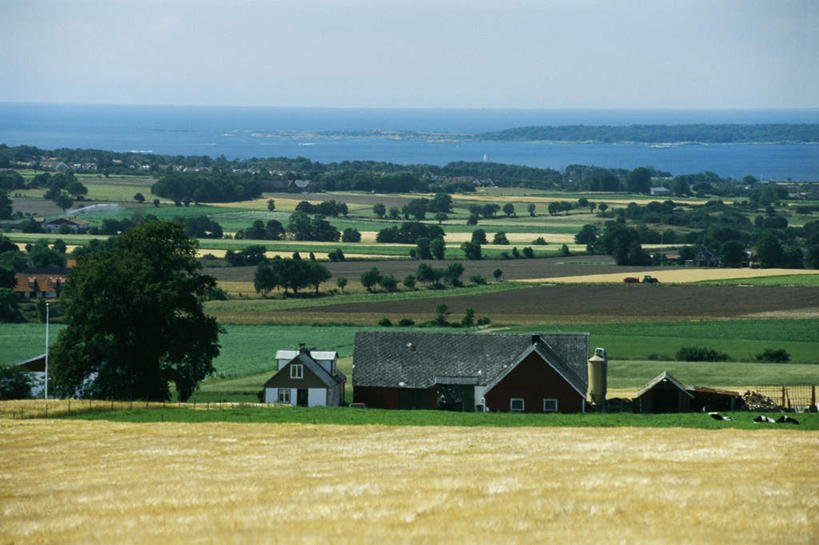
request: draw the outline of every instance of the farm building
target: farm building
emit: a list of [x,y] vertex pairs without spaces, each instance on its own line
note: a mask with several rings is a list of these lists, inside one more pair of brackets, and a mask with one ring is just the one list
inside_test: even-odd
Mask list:
[[30,269],[29,271],[15,274],[15,284],[12,290],[21,298],[56,298],[60,296],[64,285],[67,280],[68,270],[61,268],[39,268],[37,269]]
[[727,410],[740,410],[745,408],[744,402],[739,392],[685,385],[665,371],[640,388],[634,400],[634,411],[644,413],[661,413]]
[[264,403],[279,403],[305,407],[339,405],[343,404],[346,377],[337,367],[337,352],[322,352],[309,350],[304,345],[300,345],[300,349],[296,351],[279,350],[276,354],[277,372],[263,385]]
[[44,222],[42,226],[45,230],[52,231],[58,231],[64,226],[70,230],[76,232],[85,231],[90,227],[89,223],[84,220],[77,218],[74,216],[63,216],[50,221]]
[[372,407],[395,409],[440,409],[465,411],[534,412],[581,412],[585,410],[587,383],[588,334],[465,334],[406,332],[357,332],[355,338],[353,374],[353,401]]

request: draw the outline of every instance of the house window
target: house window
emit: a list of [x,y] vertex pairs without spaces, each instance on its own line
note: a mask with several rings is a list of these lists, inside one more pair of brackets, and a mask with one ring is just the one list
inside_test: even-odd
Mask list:
[[290,367],[290,379],[303,379],[303,364],[292,364]]
[[554,398],[543,398],[543,412],[557,412],[558,408],[558,400]]
[[510,411],[517,412],[523,412],[525,409],[525,402],[523,398],[511,398],[510,403]]
[[290,389],[278,388],[278,402],[285,404],[290,404]]

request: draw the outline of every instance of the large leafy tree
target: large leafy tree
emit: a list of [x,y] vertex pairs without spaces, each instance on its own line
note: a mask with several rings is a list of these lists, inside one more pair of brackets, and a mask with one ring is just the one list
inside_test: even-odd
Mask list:
[[174,222],[144,221],[113,241],[110,246],[82,257],[71,271],[65,292],[69,299],[64,314],[69,325],[61,332],[53,352],[58,392],[64,395],[82,394],[104,398],[165,400],[170,398],[170,382],[174,383],[180,400],[187,400],[196,389],[199,382],[214,371],[212,361],[219,353],[218,334],[220,329],[215,319],[203,312],[201,298],[207,290],[215,286],[215,279],[199,272],[200,266],[196,259],[196,241],[187,236],[182,225]]

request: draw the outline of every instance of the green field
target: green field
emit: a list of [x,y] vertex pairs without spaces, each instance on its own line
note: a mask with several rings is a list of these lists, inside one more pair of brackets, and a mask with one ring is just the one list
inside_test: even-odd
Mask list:
[[694,413],[648,415],[627,413],[548,414],[474,413],[439,411],[416,411],[369,409],[354,409],[343,407],[325,407],[303,408],[289,406],[216,408],[208,410],[204,407],[196,409],[187,404],[183,407],[175,407],[121,410],[98,410],[74,413],[63,418],[128,422],[189,422],[294,423],[348,425],[493,427],[669,427],[715,429],[764,429],[819,430],[819,414],[797,414],[800,425],[786,424],[771,424],[761,425],[753,422],[754,414],[746,412],[725,412],[735,420],[731,422],[714,420],[706,414]]
[[716,280],[701,281],[696,284],[723,285],[735,285],[739,284],[765,286],[769,285],[788,286],[819,286],[819,275],[809,274],[795,274],[793,275],[775,276],[751,278]]

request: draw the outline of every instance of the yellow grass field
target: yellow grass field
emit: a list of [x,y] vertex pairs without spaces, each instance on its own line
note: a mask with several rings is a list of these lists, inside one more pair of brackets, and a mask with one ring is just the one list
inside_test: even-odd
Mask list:
[[816,543],[819,533],[819,432],[617,428],[609,429],[538,428],[454,428],[212,423],[198,424],[145,424],[42,420],[0,420],[0,543],[540,543]]
[[623,283],[624,277],[631,276],[642,278],[643,275],[651,275],[663,283],[688,283],[709,280],[738,279],[777,276],[782,276],[798,274],[819,274],[819,270],[801,269],[754,269],[744,268],[738,269],[688,268],[669,268],[645,271],[638,273],[618,273],[527,279],[513,280],[517,282],[540,283],[544,282],[555,283]]

